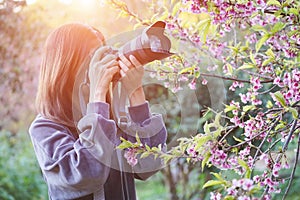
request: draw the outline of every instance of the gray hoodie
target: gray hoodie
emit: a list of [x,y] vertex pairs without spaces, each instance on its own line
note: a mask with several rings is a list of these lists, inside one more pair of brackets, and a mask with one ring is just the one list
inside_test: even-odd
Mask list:
[[133,167],[128,164],[124,157],[124,151],[115,149],[120,142],[120,136],[135,143],[135,132],[137,132],[140,138],[142,143],[152,147],[160,144],[165,145],[167,134],[165,126],[161,115],[155,115],[150,113],[148,102],[141,105],[128,108],[128,113],[130,128],[124,132],[117,128],[115,121],[109,118],[109,104],[98,102],[87,104],[87,114],[78,122],[79,138],[77,133],[72,133],[67,127],[38,115],[31,125],[29,131],[36,155],[45,180],[48,186],[49,199],[56,200],[80,199],[121,200],[135,200],[136,196],[135,191],[134,178],[145,180],[159,170],[163,165],[161,160],[150,157],[139,159],[137,164]]

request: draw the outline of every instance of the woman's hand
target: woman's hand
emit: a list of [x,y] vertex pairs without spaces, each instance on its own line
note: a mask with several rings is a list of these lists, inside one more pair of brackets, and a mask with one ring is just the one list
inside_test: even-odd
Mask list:
[[119,73],[120,69],[118,65],[117,58],[117,56],[112,53],[112,49],[111,48],[107,46],[103,46],[98,49],[94,54],[91,60],[89,67],[89,72],[88,74],[90,82],[90,93],[89,102],[106,102],[106,97],[109,87],[110,83],[112,79],[116,73]]
[[145,95],[142,86],[142,79],[144,75],[144,69],[143,67],[137,59],[132,55],[129,56],[129,61],[124,55],[120,55],[119,65],[121,69],[120,71],[121,77],[121,82],[123,87],[126,91],[129,97],[130,102],[131,106],[137,105],[141,104],[145,102]]

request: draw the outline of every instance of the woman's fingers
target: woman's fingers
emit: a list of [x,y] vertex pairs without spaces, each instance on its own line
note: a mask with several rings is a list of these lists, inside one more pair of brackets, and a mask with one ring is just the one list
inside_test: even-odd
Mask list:
[[123,77],[127,74],[122,70],[120,70],[120,74],[122,78]]
[[95,52],[90,62],[92,64],[97,62],[102,59],[105,53],[106,52],[110,49],[112,49],[108,46],[103,46],[99,48],[95,51]]
[[119,63],[115,60],[109,60],[111,61],[107,61],[109,62],[105,64],[101,63],[99,63],[99,67],[102,67],[104,69],[108,69],[114,66],[118,66]]
[[100,62],[103,66],[104,65],[113,60],[117,61],[115,60],[117,60],[117,56],[113,54],[109,54],[105,55],[101,60]]
[[129,58],[131,62],[135,67],[139,67],[143,65],[132,55],[130,55]]
[[122,70],[123,71],[126,73],[129,69],[129,68],[122,60],[118,60],[120,61],[118,62],[120,67]]
[[120,54],[119,57],[122,62],[129,68],[133,65],[132,64],[124,55],[125,54]]
[[110,82],[112,78],[116,73],[119,73],[120,69],[119,70],[119,66],[113,66],[108,69],[107,70],[107,71],[110,76]]

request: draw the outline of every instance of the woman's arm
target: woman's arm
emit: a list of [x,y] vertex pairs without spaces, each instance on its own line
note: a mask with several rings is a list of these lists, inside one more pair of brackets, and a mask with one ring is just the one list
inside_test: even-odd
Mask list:
[[[142,143],[151,147],[156,147],[159,145],[165,147],[167,137],[167,133],[165,125],[161,115],[159,114],[151,114],[148,102],[135,106],[132,106],[128,108],[130,119],[131,117],[131,126],[128,130],[127,139],[132,142],[136,142],[135,134],[137,133]],[[144,180],[151,176],[163,167],[163,162],[160,158],[156,159],[152,156],[149,157],[138,159],[138,163],[132,168],[135,173],[135,177]]]
[[114,121],[108,118],[109,109],[108,104],[102,103],[88,103],[87,115],[82,118],[78,125],[80,132],[79,139],[75,139],[67,128],[39,116],[32,124],[30,128],[30,135],[32,140],[39,164],[48,183],[48,184],[63,188],[79,190],[84,190],[91,193],[98,189],[100,185],[104,185],[109,173],[109,166],[111,159],[114,146],[113,143],[116,132],[116,126]]
[[[142,80],[144,73],[144,69],[141,64],[134,56],[130,55],[128,60],[124,55],[120,55],[119,65],[121,69],[120,71],[121,77],[121,82],[129,97],[131,107],[128,108],[130,117],[129,127],[125,131],[127,134],[127,139],[133,142],[137,141],[136,140],[135,136],[137,133],[142,143],[151,147],[158,146],[158,145],[165,146],[167,136],[167,132],[161,115],[153,115],[150,113],[149,106],[145,99],[145,95],[142,86]],[[149,177],[159,170],[163,166],[162,159],[156,159],[152,156],[146,157],[148,158],[139,159],[138,163],[132,168],[135,173],[135,177],[143,180]]]
[[146,102],[145,95],[144,91],[142,87],[140,87],[134,91],[129,98],[129,101],[131,106],[135,106],[140,105]]

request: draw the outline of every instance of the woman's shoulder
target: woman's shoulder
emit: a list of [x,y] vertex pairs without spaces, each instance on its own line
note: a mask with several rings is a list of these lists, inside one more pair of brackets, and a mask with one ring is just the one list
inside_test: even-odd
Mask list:
[[32,122],[29,128],[29,134],[33,135],[34,134],[38,132],[38,133],[43,132],[54,131],[67,132],[65,133],[70,132],[68,128],[65,126],[52,120],[45,117],[40,114],[38,114]]

